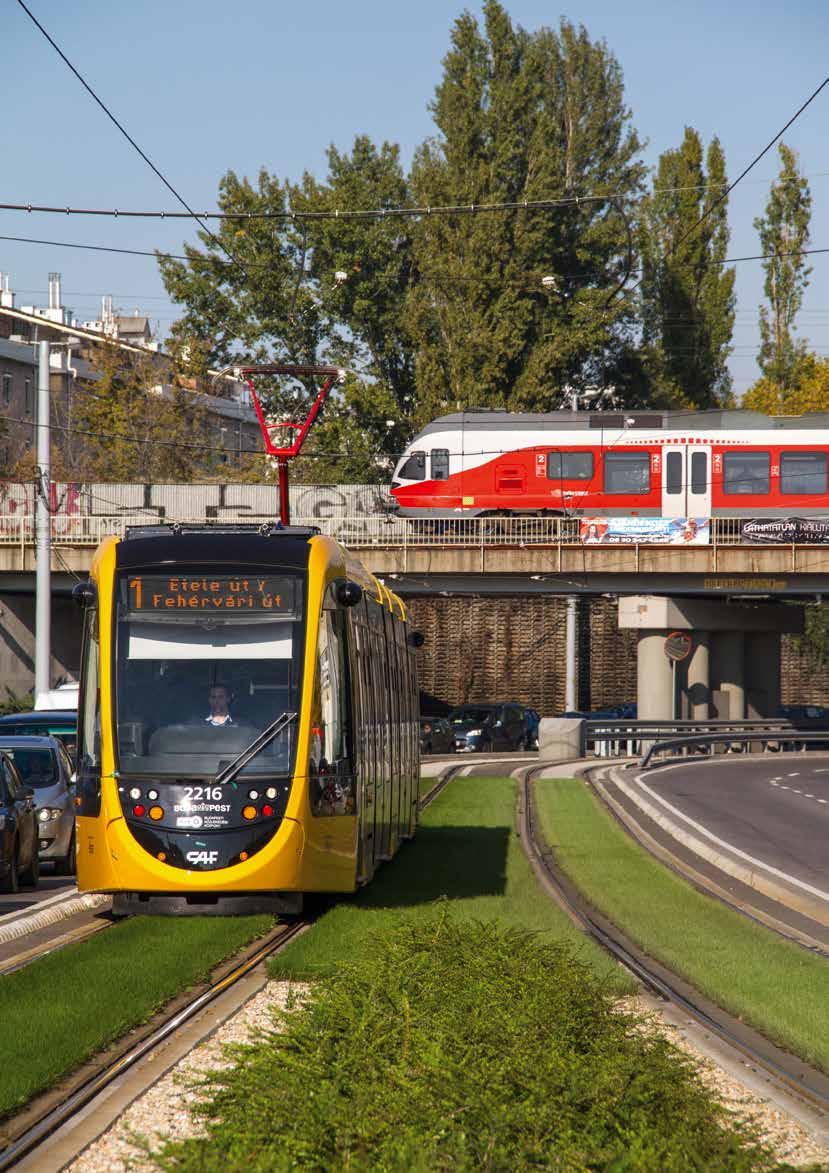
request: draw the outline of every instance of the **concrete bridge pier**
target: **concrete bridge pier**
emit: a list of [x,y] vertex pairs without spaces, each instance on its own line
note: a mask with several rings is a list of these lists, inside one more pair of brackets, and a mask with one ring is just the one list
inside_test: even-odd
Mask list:
[[[619,628],[638,631],[637,655],[638,715],[640,719],[690,718],[700,720],[715,718],[737,720],[775,715],[780,703],[780,635],[803,632],[804,612],[803,606],[760,603],[755,605],[719,600],[670,598],[661,596],[635,596],[619,599]],[[688,631],[692,641],[690,655],[674,667],[664,652],[665,637],[675,631]]]

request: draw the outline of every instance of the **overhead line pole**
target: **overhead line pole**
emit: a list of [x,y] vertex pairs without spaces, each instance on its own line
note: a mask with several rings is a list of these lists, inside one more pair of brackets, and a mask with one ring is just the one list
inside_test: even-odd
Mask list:
[[51,683],[51,543],[49,498],[51,482],[50,436],[50,342],[40,340],[38,347],[37,434],[36,505],[36,587],[35,646],[35,705],[41,694],[49,690]]

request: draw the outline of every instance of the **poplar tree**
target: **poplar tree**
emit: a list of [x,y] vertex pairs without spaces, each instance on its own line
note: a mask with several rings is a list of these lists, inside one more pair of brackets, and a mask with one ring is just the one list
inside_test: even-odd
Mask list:
[[732,403],[731,379],[727,365],[735,317],[734,269],[723,266],[728,244],[727,200],[720,200],[727,185],[724,155],[718,139],[714,137],[705,153],[698,131],[687,126],[681,146],[661,154],[650,192],[643,202],[640,234],[642,265],[642,335],[644,362],[650,385],[648,396],[651,403],[669,407],[710,408]]
[[780,387],[783,394],[790,392],[797,384],[806,354],[806,342],[793,337],[793,327],[811,271],[802,252],[808,245],[810,236],[811,196],[807,179],[799,172],[795,152],[784,143],[779,144],[781,167],[777,180],[771,188],[765,216],[755,219],[754,225],[759,234],[762,254],[770,254],[764,263],[765,275],[764,291],[768,304],[761,306],[759,316],[761,346],[758,362],[764,377]]

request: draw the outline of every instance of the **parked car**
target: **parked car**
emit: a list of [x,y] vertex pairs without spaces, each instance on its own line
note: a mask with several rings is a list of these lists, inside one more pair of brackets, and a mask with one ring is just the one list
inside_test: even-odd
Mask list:
[[502,704],[470,704],[457,707],[450,712],[448,719],[454,733],[455,749],[462,752],[487,752],[495,750],[513,750],[530,747],[526,709],[516,703]]
[[33,790],[37,821],[38,851],[41,861],[54,862],[56,874],[71,875],[75,869],[75,835],[73,766],[66,749],[54,736],[0,736],[0,750],[13,761],[24,787]]
[[37,824],[34,801],[34,791],[24,785],[12,760],[5,752],[0,751],[0,884],[5,891],[15,893],[21,885],[36,887],[39,881],[39,865]]
[[455,738],[453,729],[446,717],[420,718],[420,746],[422,754],[443,753],[453,753],[455,748]]
[[77,712],[73,710],[45,711],[29,712],[0,716],[0,736],[48,736],[57,738],[64,746],[74,763],[77,746]]

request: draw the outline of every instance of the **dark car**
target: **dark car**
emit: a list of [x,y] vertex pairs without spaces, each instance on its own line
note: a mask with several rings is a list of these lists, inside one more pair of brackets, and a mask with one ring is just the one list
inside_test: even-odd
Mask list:
[[455,749],[455,737],[453,729],[446,717],[427,718],[423,716],[420,720],[420,746],[422,754],[443,753],[452,753]]
[[451,711],[448,718],[454,734],[456,751],[487,752],[495,750],[513,750],[530,747],[531,743],[525,708],[515,703],[501,704],[471,704],[460,706]]
[[73,766],[65,747],[55,737],[23,736],[0,736],[0,750],[12,759],[24,787],[34,790],[37,824],[39,859],[54,862],[56,874],[69,875],[75,871],[75,836]]
[[39,861],[37,827],[33,791],[24,785],[16,768],[8,755],[0,750],[0,884],[6,892],[18,892],[20,885],[36,887],[39,881]]
[[78,715],[76,710],[56,711],[44,710],[0,716],[0,736],[52,736],[62,742],[74,763],[76,757],[77,739],[77,723]]

